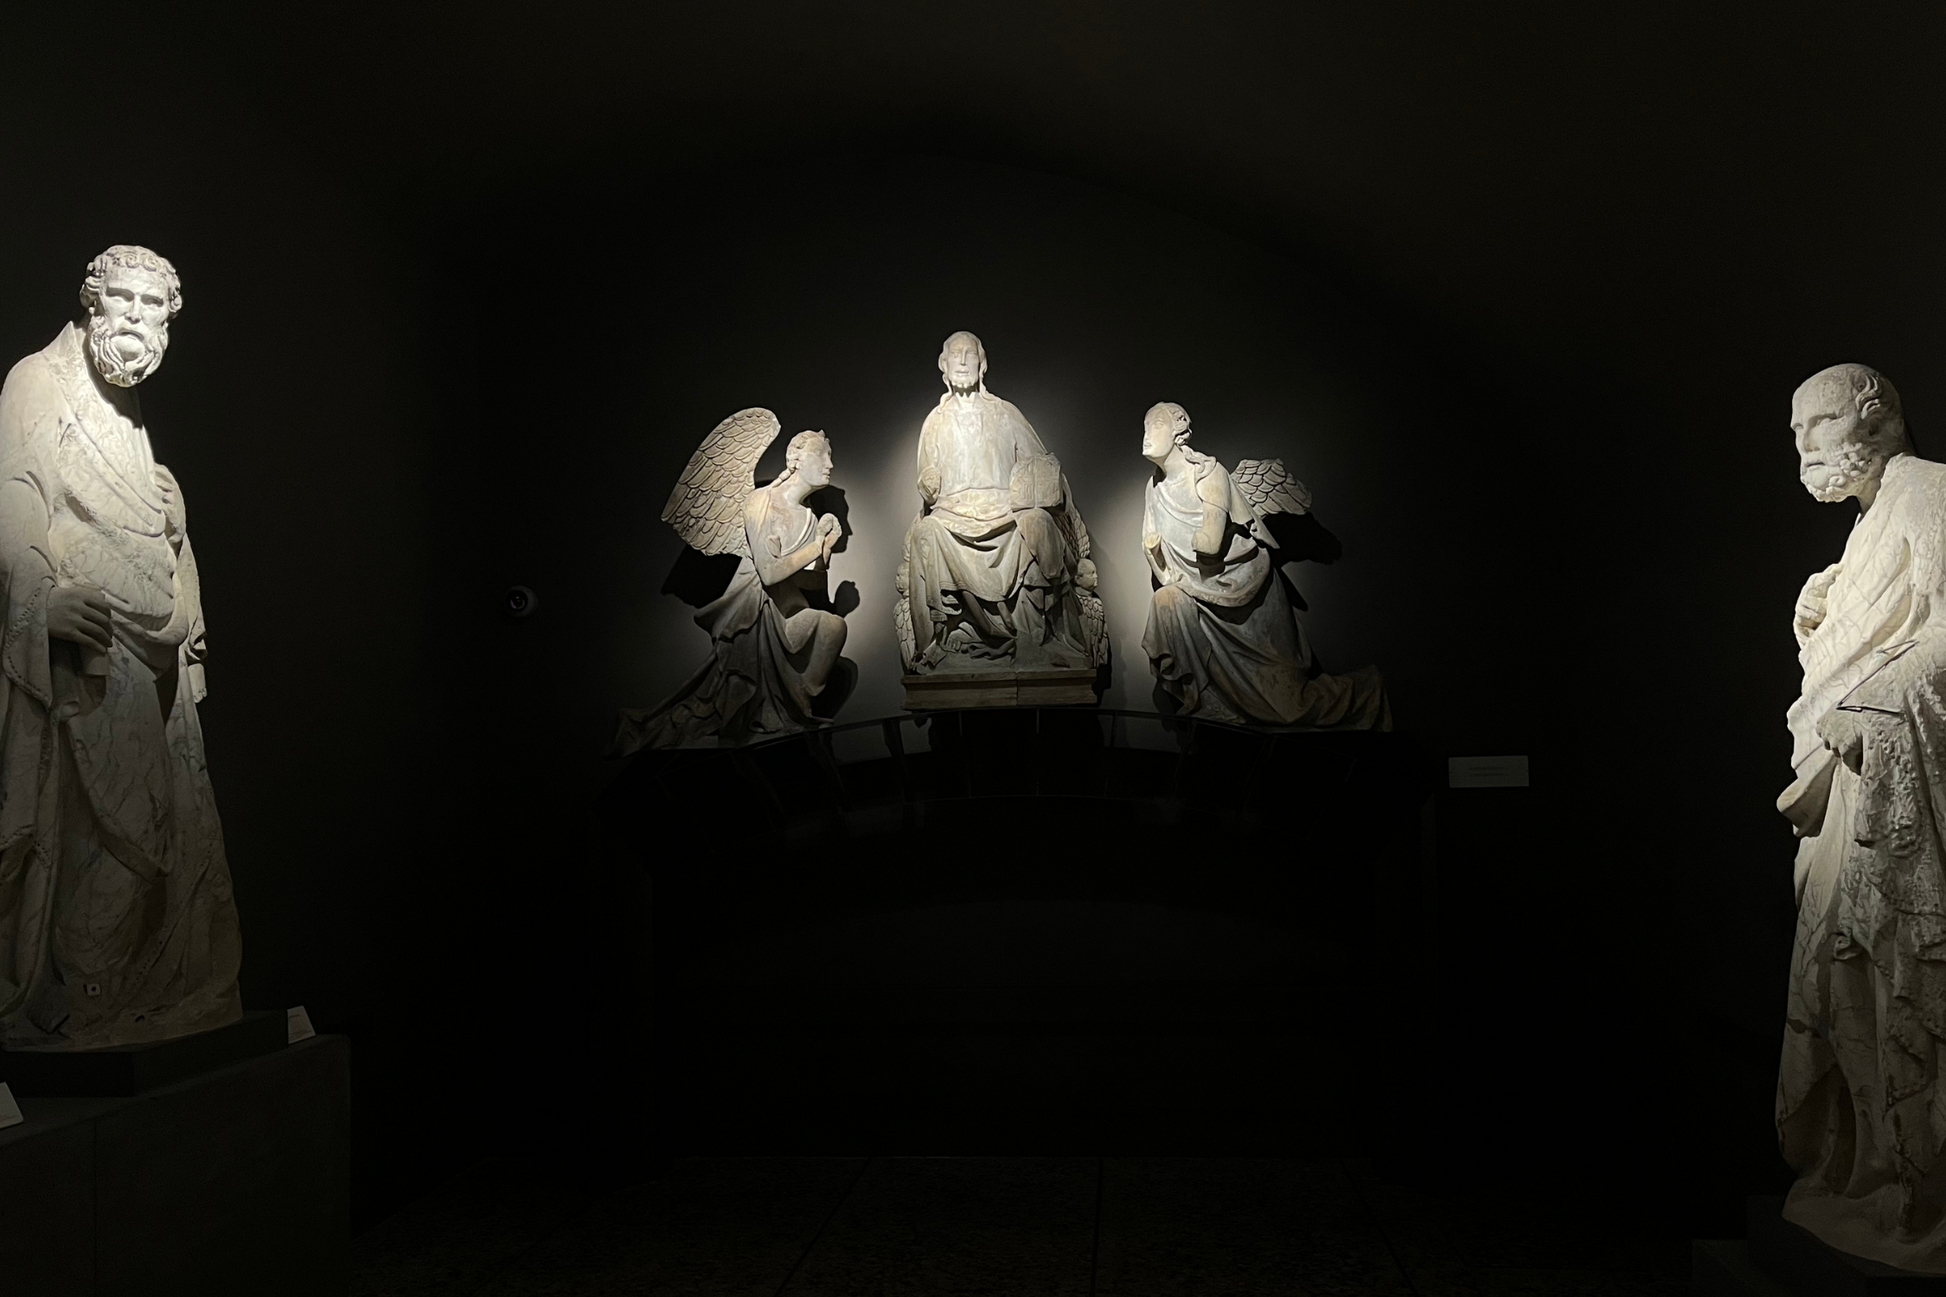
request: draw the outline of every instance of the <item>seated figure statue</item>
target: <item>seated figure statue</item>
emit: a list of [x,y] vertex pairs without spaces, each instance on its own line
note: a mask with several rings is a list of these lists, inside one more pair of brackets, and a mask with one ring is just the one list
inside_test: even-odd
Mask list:
[[0,571],[6,607],[0,675],[0,1040],[9,1048],[72,1049],[140,1043],[216,1027],[240,1018],[238,918],[196,708],[205,695],[203,619],[196,560],[185,529],[184,496],[172,473],[155,460],[135,389],[158,369],[183,300],[170,262],[145,248],[116,245],[92,261],[80,292],[88,318],[14,366],[0,391]]
[[1946,846],[1941,817],[1946,797],[1946,627],[1946,465],[1917,458],[1907,437],[1899,397],[1889,381],[1864,365],[1844,364],[1819,372],[1798,387],[1790,408],[1801,482],[1822,503],[1857,499],[1860,511],[1838,562],[1808,578],[1793,617],[1803,688],[1788,713],[1795,777],[1777,803],[1800,837],[1793,876],[1799,905],[1776,1107],[1782,1151],[1798,1174],[1783,1215],[1838,1249],[1910,1270],[1946,1274]]
[[642,748],[737,743],[811,729],[823,723],[811,712],[811,700],[822,692],[845,645],[847,626],[838,613],[812,605],[810,595],[822,594],[833,549],[841,537],[841,524],[833,514],[816,515],[803,501],[831,482],[832,456],[828,439],[819,431],[803,431],[788,443],[785,471],[766,487],[754,487],[753,470],[782,427],[771,411],[754,408],[735,413],[716,427],[692,456],[661,517],[704,555],[737,554],[741,559],[724,594],[697,612],[696,623],[711,635],[712,654],[666,701],[652,709],[625,710],[610,755],[626,756]]
[[1235,723],[1389,730],[1389,708],[1378,671],[1367,666],[1343,677],[1311,673],[1312,658],[1285,593],[1264,513],[1307,513],[1311,497],[1278,460],[1242,460],[1233,475],[1214,459],[1190,448],[1190,417],[1180,405],[1164,402],[1152,407],[1144,418],[1143,453],[1157,468],[1145,490],[1144,549],[1155,587],[1142,643],[1160,688],[1175,699],[1181,714]]
[[1093,670],[1106,660],[1107,645],[1088,534],[1062,470],[1018,408],[986,390],[987,358],[979,338],[964,330],[948,337],[937,362],[948,389],[921,428],[917,459],[921,511],[909,529],[896,584],[901,596],[894,615],[907,671],[1045,669]]

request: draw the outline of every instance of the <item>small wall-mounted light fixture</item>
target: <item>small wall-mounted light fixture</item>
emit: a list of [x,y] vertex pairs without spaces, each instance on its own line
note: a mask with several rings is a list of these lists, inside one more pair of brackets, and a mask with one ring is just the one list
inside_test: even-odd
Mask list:
[[510,619],[521,619],[531,616],[537,610],[539,602],[537,594],[530,588],[522,585],[517,585],[508,588],[502,597],[502,612]]

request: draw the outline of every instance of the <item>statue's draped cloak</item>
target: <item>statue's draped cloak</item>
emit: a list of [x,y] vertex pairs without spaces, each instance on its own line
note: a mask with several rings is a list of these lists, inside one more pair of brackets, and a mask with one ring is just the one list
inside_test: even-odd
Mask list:
[[[610,755],[627,756],[643,748],[717,743],[728,746],[767,736],[804,730],[822,724],[811,711],[812,695],[794,658],[806,648],[806,635],[792,636],[780,598],[795,606],[803,603],[799,587],[823,584],[822,572],[796,572],[778,587],[765,587],[751,558],[742,558],[724,594],[699,610],[694,622],[711,635],[712,653],[668,699],[654,709],[625,709]],[[749,503],[754,515],[748,528],[750,545],[764,545],[775,558],[806,545],[815,535],[817,516],[807,507],[788,512],[775,508],[769,491],[757,491]]]
[[[1043,442],[1013,403],[981,392],[963,398],[948,392],[922,424],[917,460],[921,476],[930,468],[939,471],[942,483],[934,504],[915,525],[910,543],[921,557],[917,565],[934,587],[1000,605],[1016,597],[1026,579],[1032,557],[1010,503],[1011,476],[1016,463],[1025,458],[1047,454]],[[1049,585],[1062,579],[1068,564],[1057,559],[1041,577]],[[1050,541],[1060,547],[1059,529],[1051,529]]]
[[[1027,589],[1050,607],[1074,600],[1080,561],[1090,556],[1090,542],[1064,474],[1059,481],[1060,504],[1046,508],[1016,508],[1012,498],[1012,474],[1017,464],[1048,452],[1018,407],[983,390],[967,395],[947,392],[922,424],[917,453],[918,475],[937,470],[941,482],[935,501],[916,518],[908,532],[902,589],[914,581],[923,589],[929,614],[937,626],[958,618],[973,629],[982,642],[972,656],[999,655],[1018,632],[1015,605]],[[1080,665],[1097,664],[1094,645],[1080,642],[1086,633],[1078,606],[1055,622],[1055,633]]]
[[[5,622],[0,634],[0,1036],[11,1047],[88,1047],[163,1038],[220,1025],[241,1016],[237,987],[240,941],[228,869],[195,706],[202,695],[203,628],[196,564],[185,532],[181,488],[153,458],[145,431],[119,414],[97,391],[80,333],[69,325],[49,347],[14,366],[0,392],[0,577],[4,577]],[[57,584],[99,587],[113,606],[113,642],[106,654],[47,637],[48,599]]]
[[[1161,687],[1176,699],[1183,714],[1235,723],[1355,728],[1390,728],[1389,710],[1377,671],[1367,668],[1342,676],[1309,673],[1311,654],[1296,623],[1273,557],[1270,538],[1256,512],[1218,460],[1190,452],[1187,477],[1175,484],[1154,476],[1145,489],[1144,536],[1156,539],[1145,551],[1156,584],[1141,644]],[[1221,508],[1228,516],[1221,556],[1198,554],[1193,543],[1207,507]]]
[[[1875,501],[1854,528],[1826,597],[1826,618],[1802,645],[1803,689],[1789,713],[1797,777],[1778,803],[1802,835],[1797,865],[1803,878],[1777,1101],[1777,1118],[1784,1154],[1799,1173],[1784,1213],[1839,1248],[1909,1269],[1946,1273],[1946,1162],[1946,1095],[1940,1084],[1946,1013],[1946,698],[1946,467],[1902,454],[1888,464]],[[1821,743],[1816,723],[1835,705],[1856,713],[1866,733],[1861,770],[1855,774]]]

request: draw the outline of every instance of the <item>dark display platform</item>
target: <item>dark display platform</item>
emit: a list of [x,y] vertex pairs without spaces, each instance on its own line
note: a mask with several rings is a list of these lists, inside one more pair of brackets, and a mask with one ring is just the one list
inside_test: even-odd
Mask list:
[[1118,1149],[1141,1138],[1143,1151],[1338,1153],[1366,1143],[1381,1113],[1387,1138],[1411,1139],[1396,1114],[1413,1112],[1433,991],[1427,761],[1409,736],[1393,733],[1268,731],[1098,708],[973,709],[844,726],[744,748],[644,752],[626,767],[598,805],[612,859],[596,948],[617,957],[603,969],[617,1054],[604,1071],[626,1124],[653,1128],[658,1153],[820,1153],[843,1148],[956,1153]]
[[349,1045],[343,1036],[323,1036],[130,1098],[22,1099],[24,1124],[0,1131],[0,1291],[25,1297],[276,1294],[280,1297],[342,1297],[349,1285]]
[[1699,1297],[1946,1297],[1946,1276],[1915,1274],[1834,1249],[1807,1231],[1782,1217],[1782,1197],[1751,1197],[1747,1207],[1748,1240],[1705,1240],[1694,1243],[1691,1292]]
[[8,1084],[17,1098],[58,1097],[126,1097],[285,1048],[289,1031],[286,1013],[250,1010],[238,1021],[217,1029],[163,1041],[82,1051],[0,1051],[0,1080]]

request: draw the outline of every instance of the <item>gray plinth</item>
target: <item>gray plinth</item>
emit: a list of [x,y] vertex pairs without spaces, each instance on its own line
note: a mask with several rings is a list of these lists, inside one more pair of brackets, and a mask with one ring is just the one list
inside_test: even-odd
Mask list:
[[1098,672],[1091,669],[948,671],[902,676],[907,710],[940,710],[964,708],[1094,705],[1098,702],[1095,686]]
[[212,1030],[156,1042],[77,1051],[32,1051],[0,1050],[0,1081],[6,1081],[16,1097],[126,1097],[285,1048],[288,1032],[286,1013],[252,1010],[236,1022]]
[[7,1293],[126,1295],[262,1293],[342,1296],[349,1284],[349,1047],[344,1037],[325,1036],[129,1098],[22,1099],[25,1124],[0,1131],[0,1282]]
[[1838,1251],[1782,1216],[1782,1197],[1752,1197],[1747,1205],[1748,1240],[1698,1240],[1693,1248],[1692,1293],[1699,1297],[1858,1297],[1946,1297],[1946,1276],[1918,1274]]

